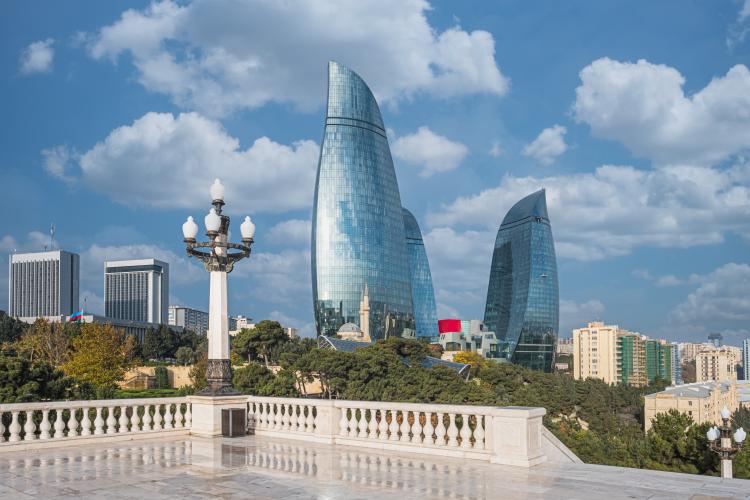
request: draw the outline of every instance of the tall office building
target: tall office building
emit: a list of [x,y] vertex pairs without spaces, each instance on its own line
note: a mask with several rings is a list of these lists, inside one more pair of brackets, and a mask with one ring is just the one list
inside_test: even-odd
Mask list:
[[393,336],[413,336],[415,332],[409,264],[407,253],[401,200],[385,129],[376,100],[365,82],[352,70],[331,61],[328,68],[328,97],[325,127],[317,174],[312,227],[312,273],[314,310],[318,335],[334,336],[345,323],[359,324],[360,319],[359,308],[366,286],[369,294],[369,333],[372,340]]
[[742,364],[744,375],[744,380],[750,381],[750,338],[743,340],[742,346]]
[[59,320],[60,316],[67,316],[79,311],[79,255],[61,250],[41,252],[13,254],[9,261],[9,315],[27,322],[33,322],[39,317],[47,317]]
[[435,297],[429,263],[420,228],[416,219],[410,211],[404,208],[403,213],[411,283],[412,299],[417,338],[424,338],[431,339],[438,337],[438,327]]
[[168,324],[169,280],[169,264],[155,259],[140,259],[136,260],[108,261],[104,266],[104,298],[105,316],[110,318],[148,323]]
[[497,234],[490,273],[484,321],[487,330],[496,332],[499,340],[504,341],[508,359],[513,362],[529,368],[549,372],[553,371],[556,342],[559,324],[559,304],[558,281],[554,244],[546,204],[545,190],[540,190],[522,199],[511,208],[503,220]]

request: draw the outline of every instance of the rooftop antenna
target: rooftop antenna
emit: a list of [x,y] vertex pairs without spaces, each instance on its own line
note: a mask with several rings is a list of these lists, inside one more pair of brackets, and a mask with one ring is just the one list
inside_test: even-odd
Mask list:
[[50,250],[54,249],[54,244],[55,226],[53,222],[50,226],[49,232],[50,234]]

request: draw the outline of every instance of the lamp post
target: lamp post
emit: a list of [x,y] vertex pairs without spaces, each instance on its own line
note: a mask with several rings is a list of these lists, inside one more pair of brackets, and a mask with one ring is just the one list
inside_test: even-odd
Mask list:
[[250,256],[255,227],[250,217],[246,217],[240,226],[242,243],[232,243],[228,241],[230,218],[222,213],[224,202],[224,187],[217,178],[210,189],[213,206],[204,219],[208,241],[204,242],[196,241],[198,226],[192,217],[188,217],[182,228],[187,254],[202,261],[206,270],[210,273],[209,317],[208,342],[208,362],[206,370],[207,387],[197,394],[214,396],[239,394],[232,386],[229,356],[227,287],[227,274],[233,270],[235,263]]
[[[725,405],[721,411],[723,423],[721,427],[715,426],[708,430],[707,436],[711,450],[718,454],[721,460],[721,478],[732,478],[732,460],[737,453],[742,449],[743,443],[746,437],[746,433],[742,427],[738,428],[732,436],[731,428],[729,425],[730,412]],[[734,445],[732,442],[732,437],[734,440]]]

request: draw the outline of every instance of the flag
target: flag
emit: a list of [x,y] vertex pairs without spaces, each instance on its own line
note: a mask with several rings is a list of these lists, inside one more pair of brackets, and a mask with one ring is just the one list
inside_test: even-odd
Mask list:
[[83,315],[83,310],[80,311],[73,314],[69,316],[68,321],[72,321],[81,320]]

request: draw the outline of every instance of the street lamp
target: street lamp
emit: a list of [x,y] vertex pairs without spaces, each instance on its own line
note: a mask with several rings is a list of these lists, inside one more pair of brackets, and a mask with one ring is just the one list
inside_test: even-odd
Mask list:
[[[732,460],[737,453],[742,449],[743,443],[746,437],[746,433],[742,427],[738,428],[733,436],[729,424],[730,412],[725,405],[721,411],[721,415],[723,422],[721,427],[713,427],[707,431],[707,436],[711,450],[718,454],[721,460],[721,474],[722,478],[732,478]],[[735,444],[731,443],[733,437]]]
[[214,396],[239,394],[232,386],[229,355],[227,287],[227,274],[233,270],[235,263],[250,256],[255,229],[250,217],[246,217],[240,227],[242,238],[242,244],[228,242],[230,218],[222,213],[224,202],[224,187],[217,178],[210,190],[213,205],[204,219],[208,241],[204,242],[195,241],[199,229],[192,217],[188,217],[182,228],[187,254],[202,261],[206,270],[210,273],[210,289],[208,343],[208,362],[206,370],[207,387],[197,394]]

